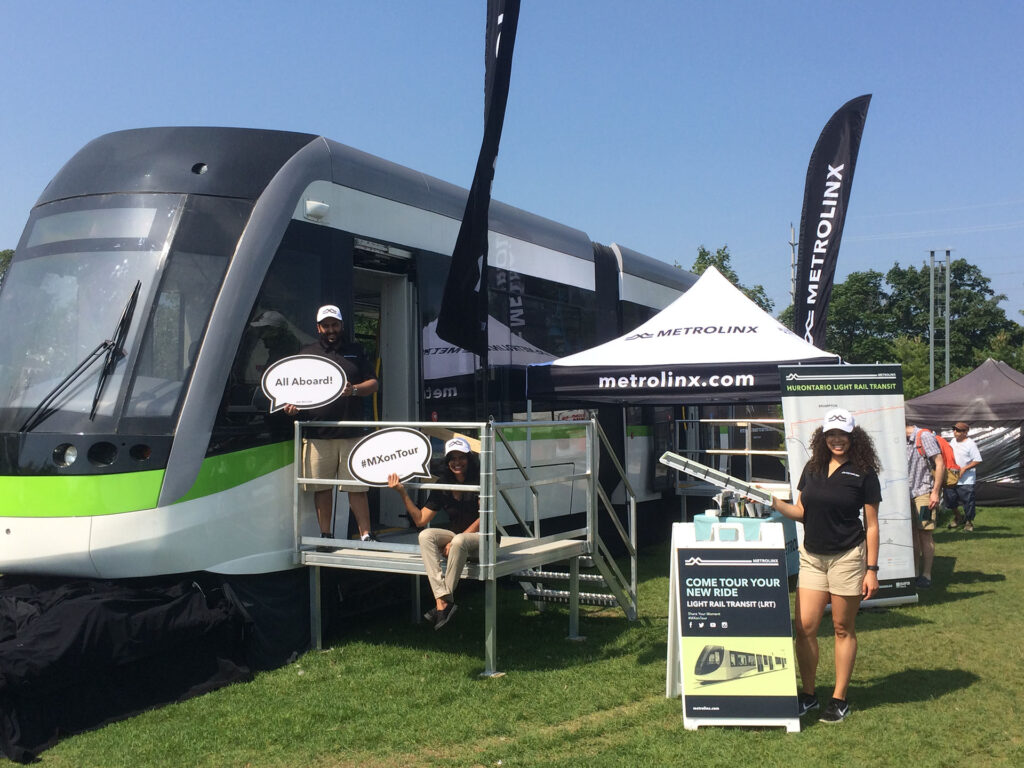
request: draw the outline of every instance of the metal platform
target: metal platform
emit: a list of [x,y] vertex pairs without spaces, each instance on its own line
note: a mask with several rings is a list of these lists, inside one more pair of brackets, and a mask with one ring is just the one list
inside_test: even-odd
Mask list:
[[[623,476],[629,501],[629,531],[625,531],[615,515],[611,517],[631,559],[631,579],[627,579],[609,556],[596,531],[599,505],[613,512],[607,496],[598,486],[596,469],[600,444],[609,445],[595,420],[580,422],[440,423],[330,423],[329,426],[396,427],[430,430],[446,429],[466,435],[480,435],[480,485],[464,487],[480,493],[480,547],[476,558],[469,559],[461,577],[485,582],[485,677],[498,675],[496,667],[496,578],[516,575],[531,600],[569,603],[569,639],[579,639],[579,604],[619,605],[629,619],[636,619],[636,499],[615,456],[610,458]],[[320,568],[332,568],[423,576],[426,572],[414,529],[381,536],[379,541],[369,542],[301,536],[299,514],[300,487],[309,480],[295,476],[294,513],[296,537],[296,563],[311,569],[311,633],[315,647],[322,647]],[[540,489],[559,484],[583,484],[586,490],[584,527],[541,536]],[[529,440],[540,438],[546,429],[564,432],[568,428],[579,429],[584,449],[572,469],[556,476],[538,471],[529,461]],[[568,562],[568,590],[540,590],[523,580],[526,572],[559,562]],[[580,558],[598,569],[601,582],[610,590],[599,603],[580,590]],[[508,536],[498,521],[497,498],[505,503],[503,510],[527,536]],[[295,430],[296,472],[300,466],[301,430],[306,426],[328,426],[322,422],[298,422]],[[527,498],[533,514],[522,514],[514,500],[517,491]],[[446,487],[432,482],[406,483],[426,490]],[[526,435],[526,460],[516,454],[524,431]],[[413,615],[419,615],[417,587]],[[518,436],[509,440],[506,431]]]

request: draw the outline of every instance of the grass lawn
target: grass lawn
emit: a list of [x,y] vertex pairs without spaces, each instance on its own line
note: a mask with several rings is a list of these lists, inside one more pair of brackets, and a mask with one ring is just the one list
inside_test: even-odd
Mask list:
[[[504,678],[479,679],[483,666],[483,592],[476,583],[460,589],[460,613],[443,632],[409,624],[407,609],[377,614],[332,640],[330,649],[306,654],[295,664],[256,676],[255,680],[69,738],[42,754],[43,765],[69,768],[131,766],[266,766],[335,768],[343,766],[653,766],[688,763],[703,766],[1015,766],[1024,765],[1024,715],[1020,693],[1024,677],[1024,510],[981,508],[975,533],[939,531],[933,585],[916,605],[862,612],[858,619],[859,655],[849,696],[854,711],[842,725],[827,725],[805,716],[801,734],[788,734],[782,729],[707,728],[684,731],[680,700],[664,698],[667,626],[668,544],[646,549],[641,557],[640,620],[630,624],[617,612],[583,608],[580,626],[586,642],[567,642],[568,613],[555,607],[539,613],[515,591],[499,588],[498,656]],[[822,626],[820,696],[829,696],[832,680],[831,623],[827,617]]]

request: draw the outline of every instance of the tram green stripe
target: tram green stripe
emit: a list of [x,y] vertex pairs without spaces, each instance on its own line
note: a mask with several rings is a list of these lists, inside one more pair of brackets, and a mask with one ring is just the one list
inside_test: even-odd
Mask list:
[[[573,426],[569,422],[566,426],[546,427],[536,427],[532,429],[532,441],[582,438],[586,434],[584,426]],[[512,442],[524,442],[527,438],[527,427],[503,427],[502,432],[506,439]]]
[[294,441],[278,443],[206,458],[192,487],[177,503],[191,500],[219,493],[291,464],[294,458]]
[[164,477],[164,470],[84,476],[0,476],[0,517],[23,518],[51,518],[96,516],[114,514],[155,507]]
[[[104,475],[56,476],[0,476],[0,517],[19,518],[48,518],[100,516],[156,508],[164,476],[164,469]],[[193,487],[179,502],[199,498],[221,492],[288,465],[293,461],[293,441],[289,441],[205,459]]]

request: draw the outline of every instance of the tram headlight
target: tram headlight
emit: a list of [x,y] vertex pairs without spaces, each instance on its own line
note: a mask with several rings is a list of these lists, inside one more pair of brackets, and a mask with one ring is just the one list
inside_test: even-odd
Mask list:
[[53,463],[60,467],[67,467],[72,465],[78,459],[78,452],[76,447],[68,443],[63,443],[55,448],[52,455]]

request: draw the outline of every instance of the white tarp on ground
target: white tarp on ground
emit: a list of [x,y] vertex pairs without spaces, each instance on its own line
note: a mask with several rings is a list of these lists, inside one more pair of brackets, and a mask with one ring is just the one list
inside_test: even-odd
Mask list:
[[771,317],[711,266],[688,291],[654,317],[626,335],[587,350],[541,365],[528,367],[528,397],[537,400],[571,400],[628,403],[671,403],[729,401],[767,401],[779,399],[778,364],[839,363],[838,357],[813,346]]

